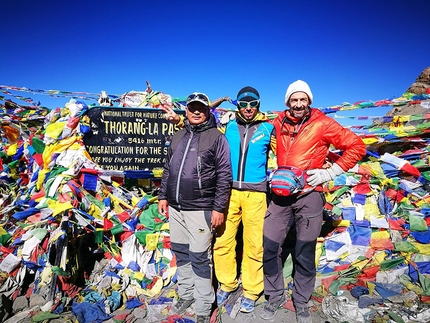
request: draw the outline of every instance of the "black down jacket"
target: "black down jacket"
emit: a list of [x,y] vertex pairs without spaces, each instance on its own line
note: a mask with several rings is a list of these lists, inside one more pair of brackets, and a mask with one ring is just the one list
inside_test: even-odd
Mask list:
[[186,119],[185,128],[180,130],[173,136],[164,167],[160,190],[158,196],[158,200],[167,200],[169,205],[178,210],[214,210],[220,212],[224,212],[229,199],[232,177],[229,146],[225,136],[217,130],[214,116],[210,114],[209,120],[203,124],[191,126]]

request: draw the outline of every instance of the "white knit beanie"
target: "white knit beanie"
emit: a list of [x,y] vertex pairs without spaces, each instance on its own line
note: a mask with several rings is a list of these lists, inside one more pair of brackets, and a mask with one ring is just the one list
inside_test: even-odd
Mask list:
[[310,101],[309,104],[312,104],[313,100],[313,96],[309,86],[307,83],[301,80],[298,80],[292,83],[291,83],[287,89],[285,97],[285,104],[287,104],[291,95],[296,92],[302,92],[306,93]]

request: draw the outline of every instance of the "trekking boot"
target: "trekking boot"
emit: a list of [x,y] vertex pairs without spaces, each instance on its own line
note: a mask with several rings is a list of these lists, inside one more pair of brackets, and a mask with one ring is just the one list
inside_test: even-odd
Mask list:
[[210,316],[202,316],[198,315],[197,318],[196,323],[210,323]]
[[220,306],[224,305],[226,302],[231,293],[225,291],[220,288],[219,288],[216,294],[217,301],[217,305]]
[[245,297],[243,297],[241,301],[240,311],[244,313],[250,313],[254,311],[255,303],[255,301]]
[[281,298],[280,298],[276,301],[271,301],[269,297],[269,299],[264,306],[260,314],[260,317],[265,320],[269,320],[275,317],[280,306],[281,307],[285,302],[285,294],[282,294]]
[[192,303],[194,303],[194,299],[192,300],[188,300],[180,298],[179,298],[177,302],[171,309],[172,312],[176,314],[181,315],[185,313]]
[[307,307],[302,307],[304,308],[297,307],[296,309],[295,307],[296,313],[296,317],[297,323],[312,323],[312,318]]

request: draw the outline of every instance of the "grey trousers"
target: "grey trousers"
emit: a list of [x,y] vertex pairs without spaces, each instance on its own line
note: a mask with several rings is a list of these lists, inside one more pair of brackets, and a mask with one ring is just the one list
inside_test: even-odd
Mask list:
[[179,211],[169,206],[170,238],[172,249],[176,256],[177,261],[178,287],[178,293],[180,298],[190,300],[195,299],[195,310],[197,315],[210,315],[212,306],[215,300],[215,292],[212,284],[213,274],[213,267],[211,246],[212,242],[211,221],[211,211]]
[[278,301],[284,292],[283,266],[282,259],[282,246],[290,229],[294,224],[296,231],[296,238],[293,256],[294,270],[293,285],[293,302],[295,307],[306,307],[314,289],[316,274],[315,256],[316,244],[316,240],[321,231],[325,199],[322,193],[314,191],[305,195],[297,197],[282,197],[274,194],[267,210],[264,225],[264,234],[263,239],[264,251],[263,255],[264,289],[266,296],[269,296],[269,301]]

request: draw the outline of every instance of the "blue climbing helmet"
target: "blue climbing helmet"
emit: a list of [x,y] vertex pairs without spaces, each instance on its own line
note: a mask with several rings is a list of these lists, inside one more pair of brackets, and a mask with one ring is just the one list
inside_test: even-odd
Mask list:
[[299,193],[303,189],[305,185],[304,176],[304,172],[297,168],[292,166],[282,166],[273,171],[270,182],[270,185],[272,192],[280,196],[288,196],[293,195]]

